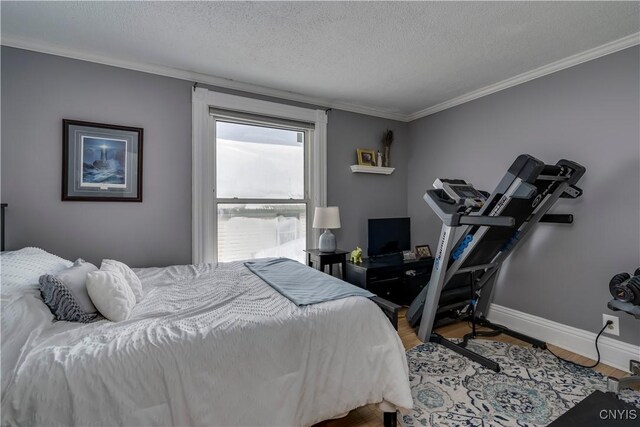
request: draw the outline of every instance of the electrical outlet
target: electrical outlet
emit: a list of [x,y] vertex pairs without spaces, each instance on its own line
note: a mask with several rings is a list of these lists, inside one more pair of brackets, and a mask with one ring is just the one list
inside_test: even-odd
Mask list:
[[603,314],[603,319],[602,326],[604,327],[607,321],[611,320],[613,324],[608,326],[604,331],[604,333],[616,336],[619,336],[619,319],[618,317],[605,314]]
[[630,360],[630,371],[632,375],[640,375],[640,361],[636,360]]

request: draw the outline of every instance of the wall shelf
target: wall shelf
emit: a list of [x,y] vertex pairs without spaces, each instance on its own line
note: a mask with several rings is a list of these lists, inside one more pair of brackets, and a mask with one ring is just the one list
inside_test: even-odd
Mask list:
[[385,167],[370,166],[360,165],[351,165],[350,168],[353,173],[365,173],[380,174],[389,175],[394,172],[395,168]]

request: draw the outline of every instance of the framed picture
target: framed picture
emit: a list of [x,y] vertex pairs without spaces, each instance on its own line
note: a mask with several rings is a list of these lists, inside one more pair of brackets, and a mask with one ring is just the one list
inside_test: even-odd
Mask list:
[[117,201],[142,202],[143,129],[139,128],[79,121],[63,119],[63,152],[62,201]]
[[374,150],[363,149],[357,148],[357,155],[358,165],[376,166],[376,154]]
[[426,258],[431,258],[432,256],[431,250],[429,246],[430,245],[420,245],[415,247],[415,251],[419,259]]

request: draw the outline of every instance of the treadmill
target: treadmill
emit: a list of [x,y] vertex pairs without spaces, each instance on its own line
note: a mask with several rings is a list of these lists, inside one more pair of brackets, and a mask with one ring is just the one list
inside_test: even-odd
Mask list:
[[[497,363],[466,348],[469,339],[479,336],[493,336],[504,333],[544,349],[547,343],[489,322],[485,317],[493,297],[494,287],[502,265],[507,258],[526,238],[530,232],[539,222],[569,224],[573,222],[573,214],[548,214],[549,210],[559,198],[579,198],[583,192],[576,185],[585,172],[584,167],[572,161],[561,160],[554,165],[549,165],[529,155],[520,155],[515,160],[492,194],[479,191],[466,181],[454,179],[439,179],[434,182],[434,189],[427,190],[424,199],[435,212],[443,223],[430,281],[412,303],[407,312],[406,317],[412,327],[419,325],[418,338],[424,342],[429,341],[439,343],[497,372],[501,369]],[[466,335],[460,345],[448,340],[433,331],[435,324],[443,324],[449,319],[459,320],[463,317],[472,322],[472,332]],[[478,325],[490,328],[492,332],[480,332],[475,329]],[[456,234],[461,236],[453,245]]]

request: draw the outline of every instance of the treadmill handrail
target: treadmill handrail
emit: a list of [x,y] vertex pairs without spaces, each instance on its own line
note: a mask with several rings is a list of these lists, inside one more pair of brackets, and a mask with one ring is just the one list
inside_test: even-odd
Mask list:
[[515,224],[515,218],[508,216],[483,216],[461,215],[459,219],[459,225],[475,225],[479,226],[500,227],[513,227]]
[[457,203],[451,199],[446,199],[446,194],[441,190],[430,190],[425,191],[424,199],[431,207],[445,225],[456,227],[463,225],[493,226],[500,227],[512,227],[516,224],[514,217],[500,216],[467,215],[459,210],[464,208],[464,205]]

